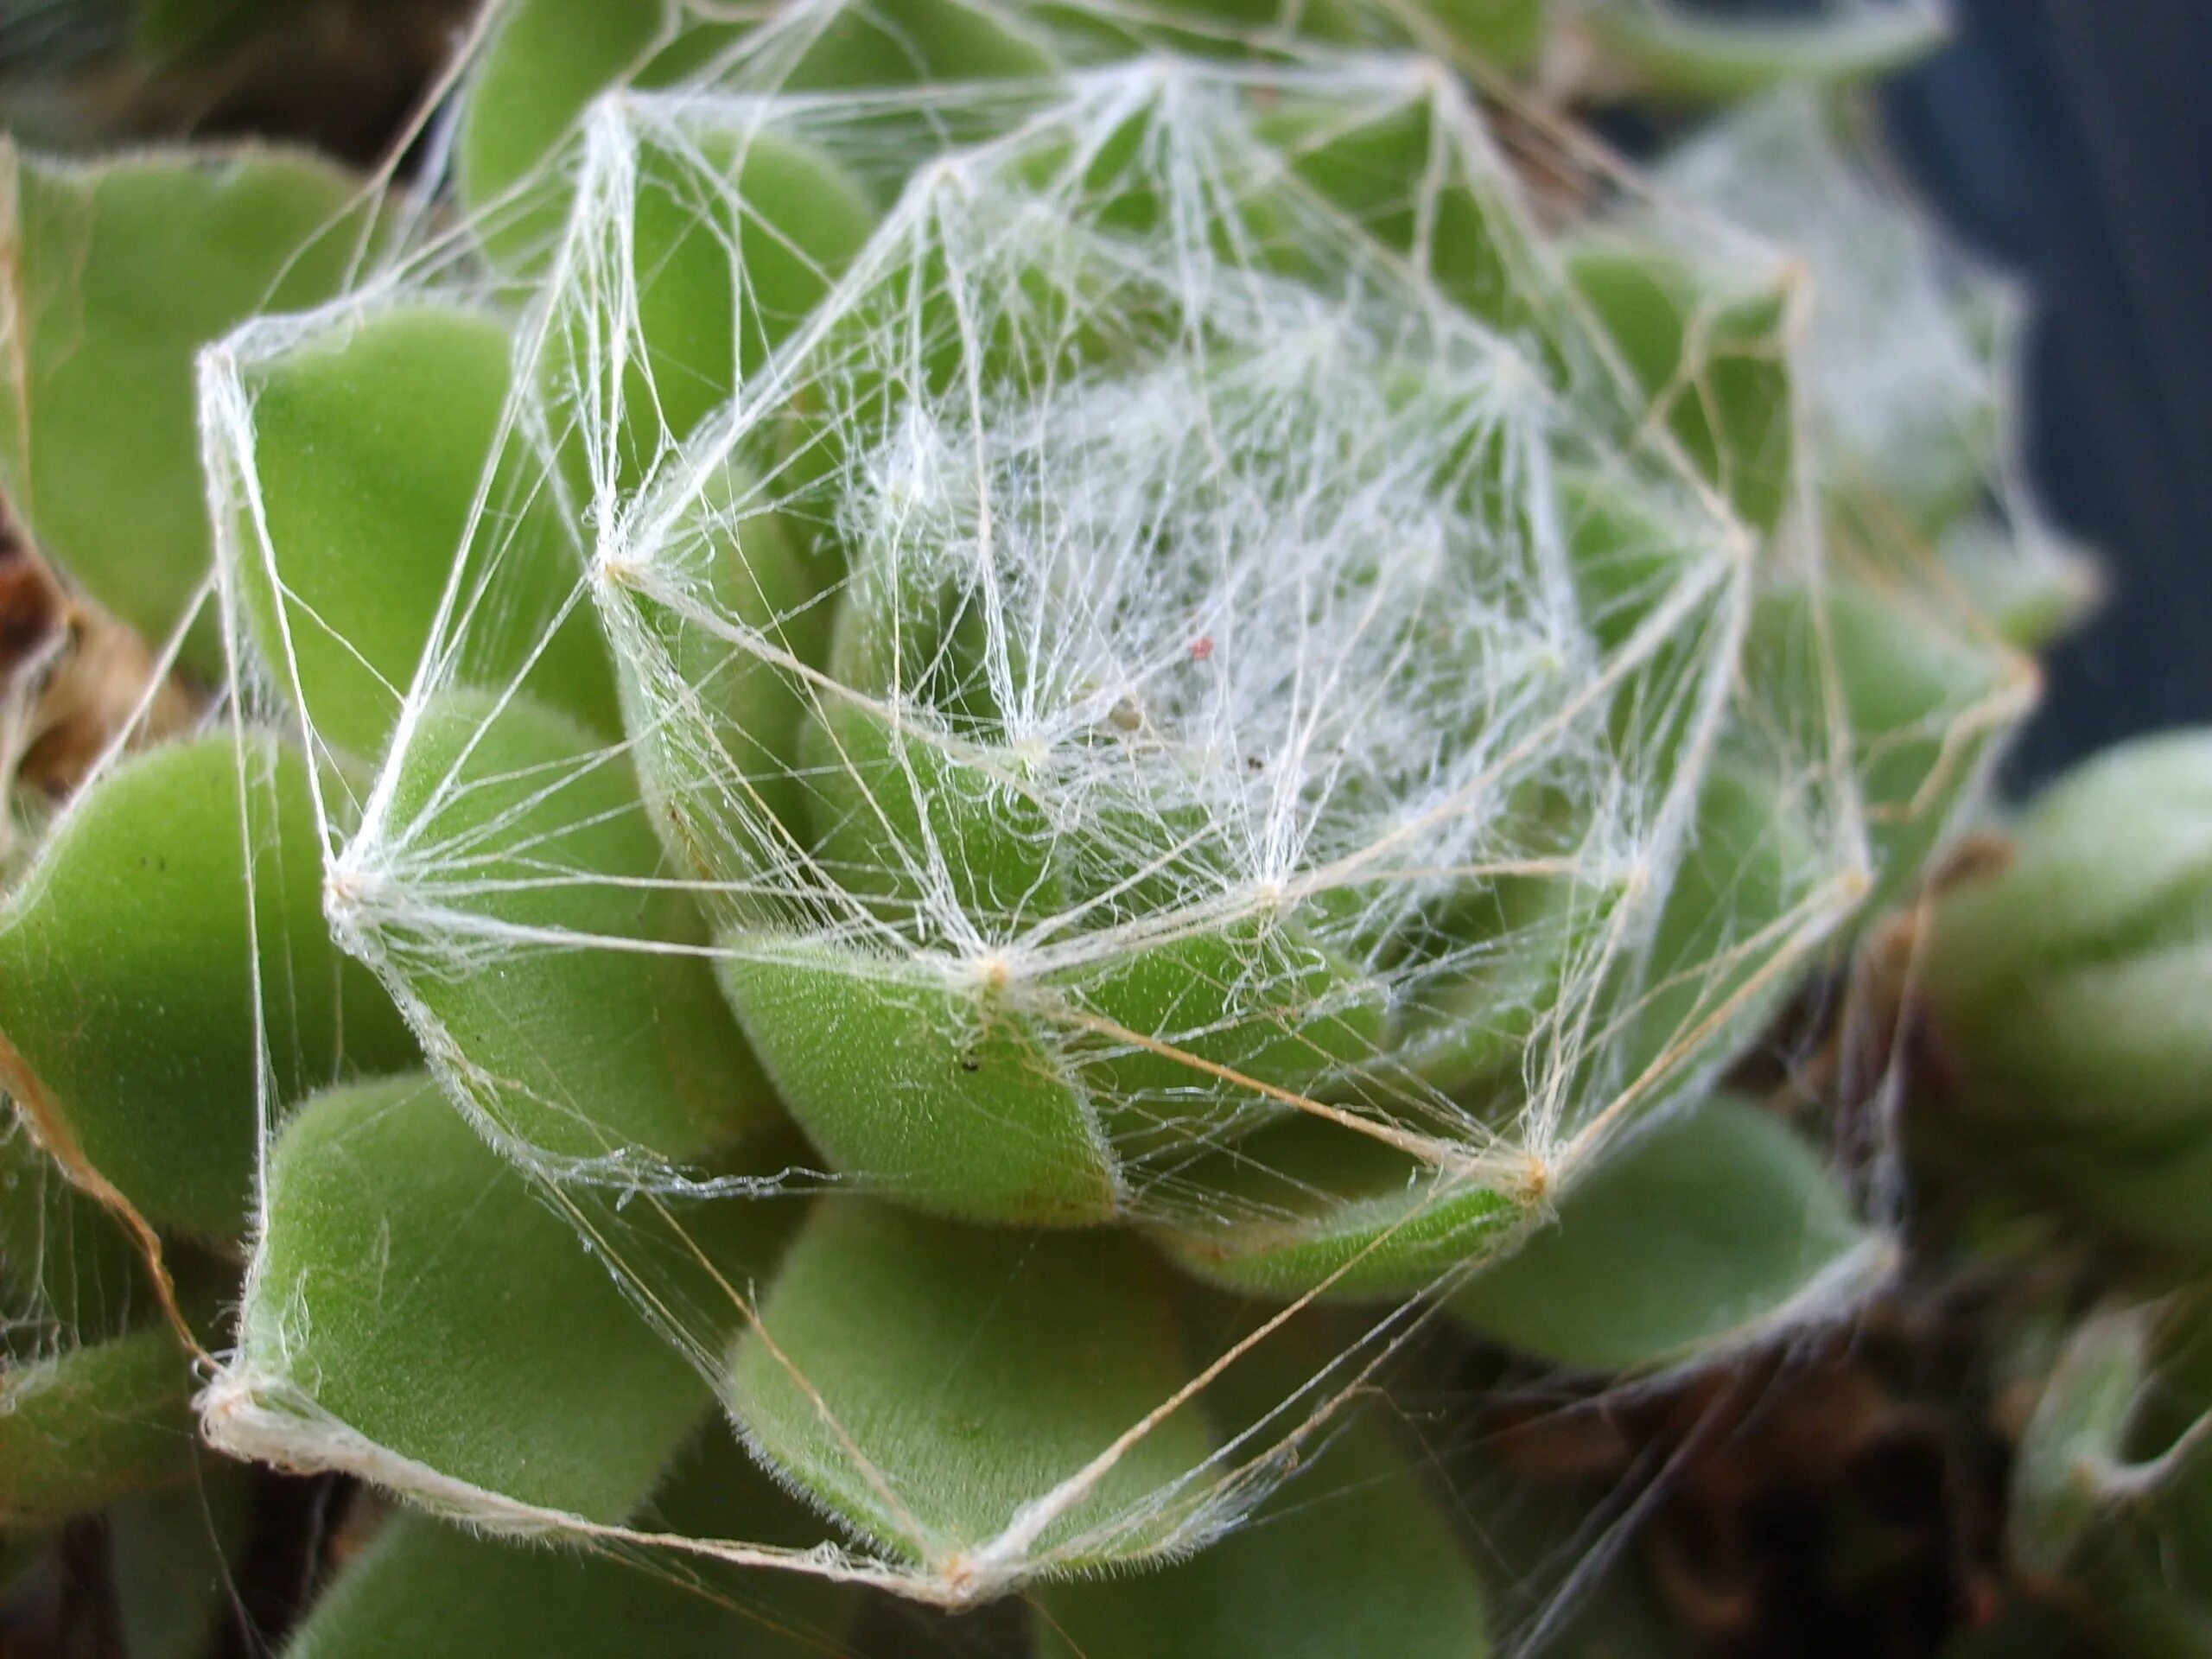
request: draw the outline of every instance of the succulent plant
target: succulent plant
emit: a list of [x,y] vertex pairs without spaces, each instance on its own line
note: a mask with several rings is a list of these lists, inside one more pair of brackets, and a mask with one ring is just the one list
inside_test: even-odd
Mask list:
[[[132,632],[149,650],[82,782],[17,766],[26,856],[0,911],[0,1075],[22,1122],[7,1154],[0,1516],[20,1534],[239,1461],[353,1475],[402,1501],[293,1636],[288,1653],[629,1651],[644,1624],[665,1652],[835,1649],[870,1591],[949,1609],[1023,1594],[1038,1655],[1482,1652],[1486,1593],[1445,1494],[1376,1401],[1408,1348],[1443,1323],[1577,1371],[1644,1377],[1847,1313],[1896,1263],[1892,1231],[1790,1122],[1719,1084],[1876,902],[1904,893],[1967,810],[2033,677],[2018,649],[2056,601],[1987,551],[2034,529],[1990,513],[2003,309],[1856,185],[1834,106],[1791,92],[1713,126],[1649,182],[1468,87],[1531,69],[1558,20],[1522,4],[1142,13],[1075,3],[794,3],[743,16],[644,0],[524,0],[499,16],[462,79],[442,186],[372,193],[288,154],[12,165],[5,477],[44,620],[10,669],[30,726],[87,626]],[[1850,13],[1819,52],[1592,7],[1572,17],[1662,94],[1864,71],[1897,43]],[[1859,217],[1804,282],[1760,210],[1815,198]],[[1851,337],[1904,296],[1940,349],[1871,365]]]

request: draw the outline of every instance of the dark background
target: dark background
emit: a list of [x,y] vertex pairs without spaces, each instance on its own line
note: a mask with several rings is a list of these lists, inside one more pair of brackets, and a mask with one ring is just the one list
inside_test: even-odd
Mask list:
[[1940,212],[1974,247],[2028,278],[2033,302],[2024,435],[2034,483],[2051,515],[2102,553],[2111,579],[2108,602],[2086,631],[2055,654],[2047,702],[2016,759],[2022,777],[2037,775],[2100,743],[2147,728],[2212,719],[2212,0],[1954,0],[1956,42],[1888,89],[1885,114],[1899,154]]

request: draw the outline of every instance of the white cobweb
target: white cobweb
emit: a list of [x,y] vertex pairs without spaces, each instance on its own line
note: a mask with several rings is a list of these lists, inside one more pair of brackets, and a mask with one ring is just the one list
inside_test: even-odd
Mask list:
[[[709,961],[727,979],[832,962],[846,993],[936,1022],[949,998],[1018,1022],[1041,1069],[1065,1080],[1106,1175],[1105,1220],[1183,1238],[1312,1218],[1335,1157],[1272,1162],[1275,1135],[1303,1123],[1398,1159],[1413,1200],[1324,1290],[1472,1191],[1501,1197],[1500,1249],[1604,1149],[1717,1072],[1867,886],[1870,854],[1839,716],[1787,721],[1745,704],[1739,653],[1761,587],[1816,580],[1819,538],[1808,522],[1764,546],[1706,484],[1573,296],[1516,169],[1451,79],[1417,60],[1286,49],[1265,65],[1145,57],[1030,80],[825,94],[787,88],[828,12],[802,6],[740,42],[680,91],[610,94],[553,168],[575,207],[526,280],[480,255],[480,231],[533,221],[542,193],[493,204],[320,313],[253,325],[207,359],[205,414],[245,717],[292,728],[315,756],[334,918],[406,1011],[454,1104],[579,1227],[641,1311],[742,1416],[726,1332],[760,1315],[750,1285],[701,1306],[649,1218],[816,1191],[815,1204],[934,1202],[912,1172],[848,1157],[800,1176],[738,1172],[563,1119],[575,1103],[487,1067],[440,1010],[512,963],[547,956]],[[1106,1555],[1173,1556],[1231,1525],[1278,1481],[1469,1263],[1431,1267],[1427,1290],[1325,1312],[1300,1294],[1193,1361],[1189,1385],[957,1550],[900,1550],[830,1525],[813,1551],[633,1533],[534,1507],[384,1449],[321,1408],[272,1353],[242,1357],[208,1395],[211,1431],[262,1456],[351,1468],[472,1522],[760,1561],[957,1604]],[[347,754],[293,698],[304,640],[346,630],[290,595],[277,640],[255,645],[246,591],[287,573],[257,498],[256,368],[424,305],[499,317],[513,328],[513,385],[432,630],[381,755]],[[579,618],[619,665],[625,734],[526,778],[417,772],[435,710],[461,689],[501,709]],[[675,199],[720,225],[739,339],[775,339],[725,365],[728,396],[678,430],[649,344],[639,202]],[[831,270],[767,223],[823,296],[798,318],[748,286],[748,157],[792,144],[834,162],[880,210],[863,244]],[[543,825],[611,772],[641,779],[628,813],[666,849],[646,884],[696,910],[696,925],[620,936],[501,920],[516,886],[554,895],[639,885],[575,860],[592,824]],[[1233,1427],[1186,1476],[1099,1507],[1130,1448],[1294,1338],[1304,1381]],[[1346,135],[1414,118],[1427,161],[1382,212],[1348,212],[1302,164]],[[1141,953],[1227,940],[1205,985],[1140,1030],[1114,1017],[1113,976]],[[525,601],[528,526],[552,514],[566,540],[566,592]],[[1731,842],[1705,821],[1719,779],[1763,790],[1757,834]],[[1664,937],[1669,901],[1699,855],[1713,896],[1686,942]],[[772,742],[727,717],[731,685],[792,723]],[[1740,273],[1772,260],[1762,244],[1707,228],[1708,254]],[[1464,213],[1486,214],[1494,273],[1469,275]],[[444,814],[474,793],[512,803],[458,838]],[[527,877],[484,849],[527,822]],[[1591,554],[1590,521],[1618,509],[1631,526]],[[771,533],[793,555],[780,574],[747,563]],[[519,621],[535,648],[499,658]]]

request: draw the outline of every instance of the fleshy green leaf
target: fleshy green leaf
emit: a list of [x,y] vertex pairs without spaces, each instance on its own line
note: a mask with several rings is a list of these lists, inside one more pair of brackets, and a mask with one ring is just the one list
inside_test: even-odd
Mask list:
[[[619,728],[612,671],[587,603],[560,617],[582,578],[582,556],[557,514],[543,467],[501,423],[510,384],[508,331],[487,315],[422,306],[378,312],[339,334],[317,336],[244,374],[251,406],[258,513],[269,540],[266,555],[249,531],[242,574],[256,640],[279,684],[302,696],[312,728],[321,740],[367,760],[381,754],[450,583],[461,645],[441,668],[459,683],[502,690],[518,678],[541,700],[610,736]],[[270,581],[264,557],[272,558],[283,602]]]
[[[510,1653],[540,1659],[635,1659],[645,1643],[656,1659],[802,1659],[844,1650],[838,1637],[849,1617],[849,1592],[796,1574],[724,1569],[690,1555],[656,1560],[631,1549],[620,1555],[558,1544],[528,1544],[477,1535],[423,1516],[391,1516],[360,1555],[346,1567],[284,1649],[286,1659],[481,1659]],[[819,1536],[820,1524],[773,1488],[724,1434],[684,1459],[656,1496],[645,1524],[690,1535],[804,1545]]]
[[1519,1251],[1479,1273],[1449,1300],[1452,1313],[1491,1337],[1560,1363],[1600,1371],[1650,1369],[1704,1357],[1760,1340],[1795,1321],[1834,1312],[1872,1285],[1891,1256],[1860,1222],[1812,1148],[1777,1119],[1723,1094],[1637,1133],[1563,1194],[1554,1224],[1532,1235]]
[[1080,1225],[1111,1217],[1119,1198],[1114,1164],[1084,1091],[1062,1056],[1029,1017],[1004,1007],[986,982],[962,986],[852,949],[809,944],[753,955],[744,941],[719,965],[723,986],[785,1103],[834,1165],[877,1179],[899,1202],[957,1217],[1032,1225]]
[[[435,1019],[505,1128],[547,1153],[579,1159],[690,1159],[775,1116],[774,1101],[698,950],[703,931],[685,895],[656,886],[662,859],[625,753],[603,748],[572,722],[528,701],[452,691],[429,702],[403,755],[391,814],[410,852],[438,873],[426,897],[441,912],[416,924],[402,899],[374,921],[376,947]],[[497,939],[507,930],[498,974],[454,974],[449,960],[454,930]],[[444,893],[446,861],[463,857],[467,880]]]
[[817,146],[772,127],[736,135],[720,129],[690,131],[677,124],[628,131],[631,149],[620,175],[635,194],[609,212],[588,209],[582,228],[610,239],[587,257],[612,269],[571,296],[582,314],[561,319],[561,349],[581,364],[564,372],[579,384],[613,373],[609,342],[629,334],[619,385],[597,385],[573,402],[620,411],[618,435],[594,435],[620,443],[619,480],[632,490],[658,460],[661,445],[685,439],[710,410],[725,401],[813,311],[875,226],[879,213],[861,182]]
[[1726,496],[1747,524],[1762,531],[1774,528],[1789,499],[1796,453],[1788,348],[1794,296],[1789,282],[1723,284],[1716,274],[1673,253],[1641,243],[1605,237],[1573,248],[1567,261],[1573,285],[1611,335],[1628,366],[1695,467]]
[[494,247],[510,255],[530,251],[557,226],[563,208],[558,197],[523,213],[495,207],[556,151],[592,98],[650,61],[655,48],[677,29],[675,0],[518,0],[507,7],[475,63],[466,92],[455,145],[456,182],[473,219],[490,214],[486,233]]
[[[417,1074],[327,1092],[304,1105],[276,1142],[269,1173],[268,1226],[241,1318],[241,1370],[257,1396],[282,1410],[296,1393],[384,1449],[508,1497],[613,1522],[630,1514],[709,1401],[707,1385],[666,1338],[649,1328],[610,1275],[609,1264],[634,1263],[666,1224],[658,1205],[621,1213],[588,1191],[568,1194],[558,1207],[476,1135],[428,1079]],[[741,1275],[766,1261],[766,1206],[727,1204],[689,1210],[681,1224],[716,1249],[732,1244],[728,1264]]]
[[1484,65],[1510,71],[1525,70],[1534,64],[1545,44],[1549,27],[1550,0],[1423,0],[1426,9],[1436,17],[1454,41]]
[[839,92],[860,88],[1051,78],[1058,67],[1052,54],[1034,37],[1011,26],[1019,10],[971,0],[848,0],[832,9],[782,84],[794,92]]
[[[818,1204],[734,1357],[734,1410],[749,1439],[808,1494],[855,1530],[952,1580],[977,1570],[976,1552],[1016,1520],[1018,1511],[1078,1472],[1173,1395],[1189,1375],[1165,1276],[1130,1240],[1111,1233],[1040,1234],[961,1228],[864,1200],[831,1198]],[[1173,1523],[1154,1499],[1202,1463],[1212,1448],[1197,1404],[1188,1404],[1151,1427],[1017,1561],[992,1564],[1007,1572],[1046,1552],[1059,1568],[1130,1559],[1166,1542]]]
[[1300,1117],[1178,1168],[1155,1198],[1170,1217],[1147,1230],[1179,1265],[1202,1279],[1242,1294],[1287,1300],[1323,1288],[1338,1299],[1412,1295],[1427,1289],[1455,1268],[1500,1246],[1527,1211],[1510,1196],[1475,1181],[1425,1166],[1379,1140],[1335,1124]]
[[124,1494],[181,1479],[191,1469],[194,1443],[189,1402],[195,1382],[188,1357],[168,1330],[147,1330],[9,1369],[0,1376],[0,1518],[12,1523],[52,1520],[97,1508]]
[[2212,1121],[2212,1047],[2202,1014],[2212,977],[2212,738],[2195,730],[2139,740],[2092,760],[2055,785],[2019,823],[2005,862],[1944,893],[1929,923],[1923,979],[1939,1035],[1968,1093],[2032,1109],[2045,1122],[2086,1135],[2152,1180],[2189,1146],[2202,1146]]
[[213,1236],[235,1233],[244,1219],[257,1152],[257,1101],[264,1081],[275,1104],[295,1099],[344,1075],[413,1064],[414,1044],[380,986],[333,946],[322,914],[322,855],[303,760],[270,739],[213,737],[167,747],[124,763],[78,802],[0,912],[0,1029],[12,1050],[10,1089],[35,1112],[51,1111],[88,1160],[147,1217]]
[[[91,165],[26,158],[0,149],[1,336],[11,339],[8,361],[20,379],[0,403],[0,479],[43,550],[111,611],[156,642],[175,628],[210,568],[212,544],[199,461],[193,355],[257,312],[303,308],[338,290],[370,234],[370,210],[358,202],[359,182],[327,163],[280,151],[156,155]],[[211,615],[202,617],[188,641],[186,662],[210,681],[224,674],[222,646]]]
[[1330,1439],[1318,1462],[1239,1529],[1192,1559],[1138,1577],[1047,1586],[1035,1593],[1036,1659],[1350,1659],[1351,1656],[1390,1656],[1392,1659],[1479,1659],[1489,1651],[1480,1586],[1452,1531],[1379,1421],[1367,1416]]
[[1806,821],[1808,805],[1787,782],[1764,767],[1730,757],[1715,763],[1705,779],[1690,839],[1661,911],[1637,1009],[1637,1028],[1623,1085],[1656,1068],[1672,1071],[1691,1057],[1728,1052],[1760,1033],[1794,982],[1783,965],[1795,922],[1817,919],[1811,905],[1816,885],[1830,871]]
[[1827,747],[1831,690],[1840,691],[1840,712],[1875,855],[1878,887],[1889,896],[1916,875],[1980,777],[1982,760],[2025,702],[2032,671],[1992,636],[1977,636],[1950,623],[1926,593],[1838,577],[1817,591],[1791,587],[1763,596],[1746,644],[1744,672],[1756,702],[1800,734],[1812,754]]

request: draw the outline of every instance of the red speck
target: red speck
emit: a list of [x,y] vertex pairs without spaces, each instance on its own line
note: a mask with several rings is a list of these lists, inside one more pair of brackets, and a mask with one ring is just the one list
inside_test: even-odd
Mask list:
[[1210,659],[1214,652],[1214,642],[1210,636],[1202,636],[1191,645],[1188,654],[1194,662],[1205,662]]

